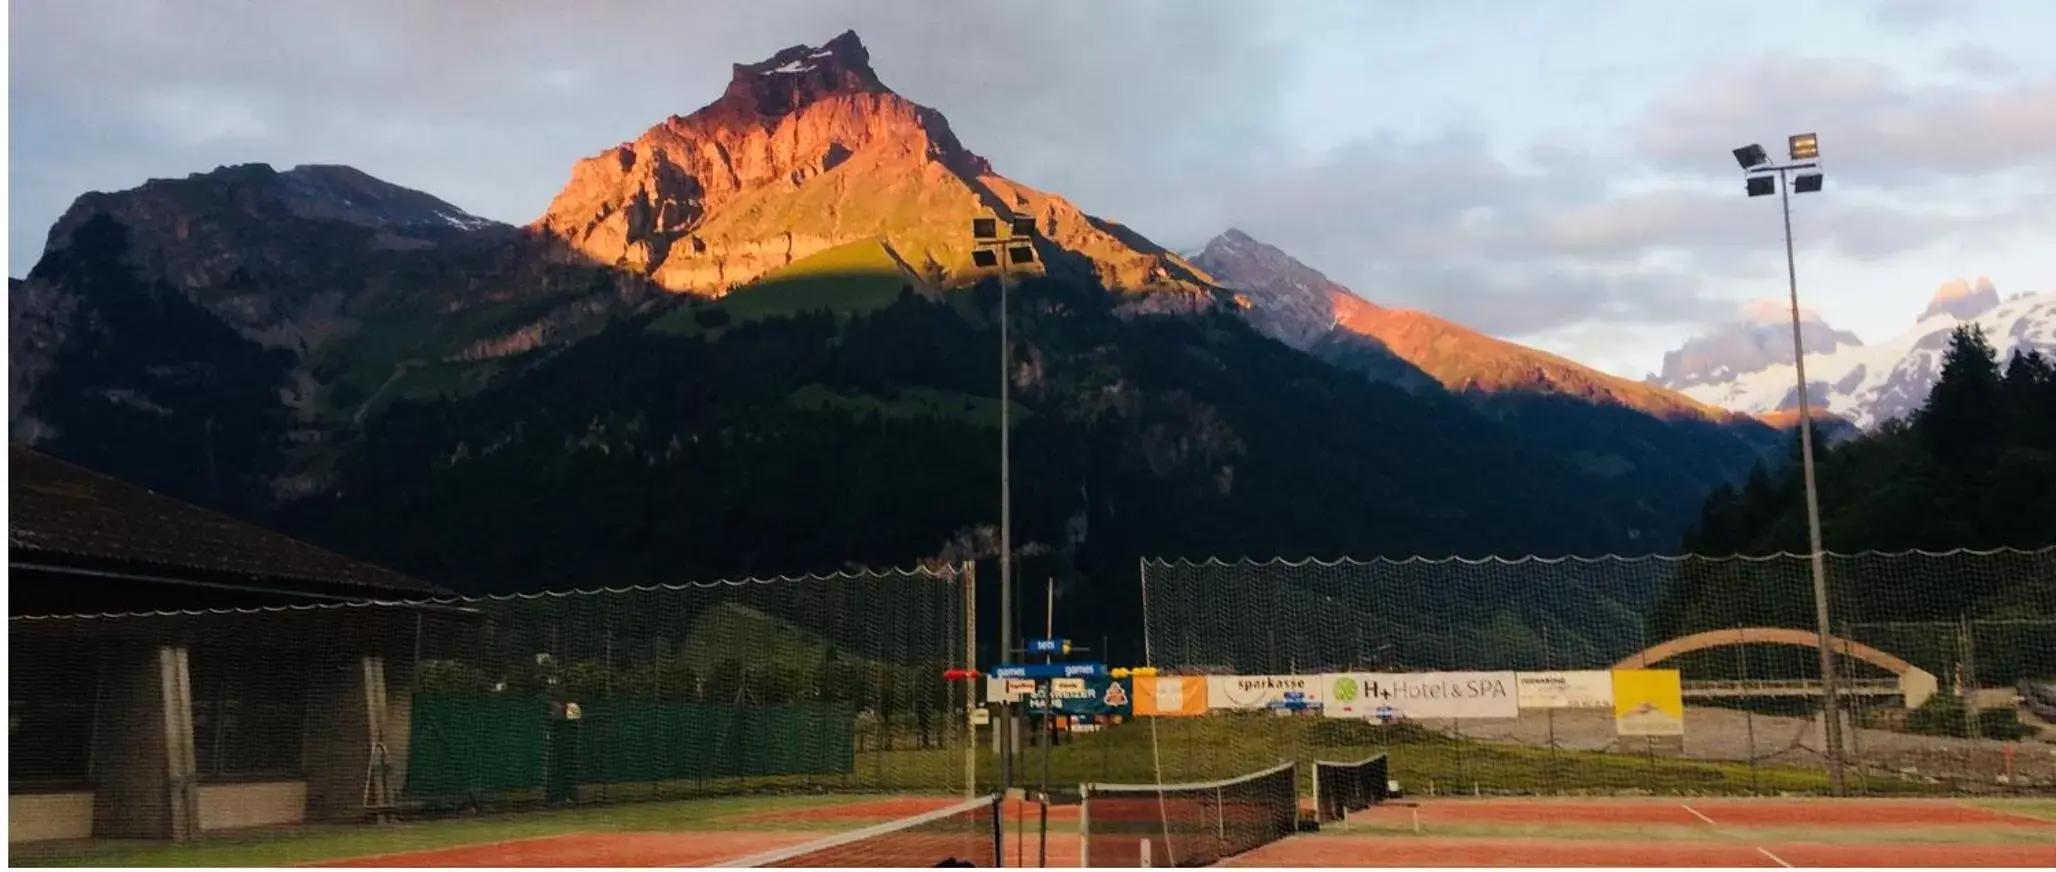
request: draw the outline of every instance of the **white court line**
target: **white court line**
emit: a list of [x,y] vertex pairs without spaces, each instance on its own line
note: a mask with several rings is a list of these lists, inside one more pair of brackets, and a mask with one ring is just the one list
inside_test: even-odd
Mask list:
[[1689,805],[1683,804],[1679,806],[1707,824],[1711,826],[1719,826],[1715,821],[1705,814]]
[[1792,864],[1786,861],[1761,846],[1755,848],[1759,853],[1777,863],[1782,867],[1789,868],[1793,868]]

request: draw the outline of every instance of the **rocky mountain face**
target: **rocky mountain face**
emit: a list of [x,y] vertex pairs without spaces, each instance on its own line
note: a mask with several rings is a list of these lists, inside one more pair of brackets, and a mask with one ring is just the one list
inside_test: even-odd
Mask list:
[[[161,422],[147,417],[129,422],[140,431],[122,434],[120,421],[102,420],[103,403],[171,418],[192,413],[178,396],[235,381],[201,359],[212,353],[281,365],[277,384],[228,401],[240,417],[278,418],[269,438],[252,443],[251,480],[206,485],[240,504],[261,505],[321,488],[324,460],[377,403],[447,390],[484,379],[534,349],[591,334],[611,319],[663,301],[645,282],[589,266],[554,262],[536,241],[512,227],[476,217],[431,195],[395,186],[344,166],[301,166],[283,172],[257,163],[146,183],[128,191],[83,194],[52,227],[44,255],[27,279],[10,285],[10,436],[132,480],[149,480],[166,469],[204,470],[189,453],[165,458],[144,450],[66,451],[67,440],[89,439],[141,446]],[[204,321],[212,351],[179,350]],[[202,430],[227,432],[226,422],[201,422]]]
[[[1661,372],[1647,378],[1650,383],[1676,391],[1716,383],[1792,359],[1792,342],[1789,308],[1785,301],[1765,300],[1748,303],[1739,318],[1707,334],[1692,338],[1679,349],[1665,353]],[[1833,328],[1815,312],[1801,309],[1801,343],[1808,353],[1831,353],[1839,349],[1863,345],[1854,333]]]
[[1203,294],[1211,284],[1179,257],[1119,225],[1087,215],[1064,199],[1009,180],[960,143],[942,114],[890,91],[870,68],[868,52],[852,31],[817,47],[794,46],[756,64],[738,64],[722,98],[689,115],[667,119],[635,139],[577,163],[568,183],[532,227],[559,241],[572,255],[644,276],[667,290],[717,296],[813,254],[857,241],[881,238],[915,273],[941,280],[972,275],[970,221],[980,217],[1032,217],[1040,228],[1040,260],[1057,276],[1121,290],[1169,290]]
[[1417,391],[1430,386],[1465,398],[1482,412],[1573,458],[1585,473],[1640,498],[1661,501],[1663,518],[1677,520],[1697,510],[1697,499],[1717,484],[1734,480],[1774,449],[1779,437],[1771,428],[1660,387],[1611,376],[1549,353],[1494,338],[1424,312],[1376,306],[1274,247],[1231,229],[1210,242],[1192,261],[1241,296],[1243,310],[1253,326],[1276,339],[1344,367]]
[[[1977,324],[2003,360],[2016,351],[2056,352],[2056,294],[2021,295],[2001,303],[1989,280],[1974,284],[1955,282],[1944,285],[1927,307],[1928,315],[1904,333],[1873,345],[1847,345],[1806,355],[1810,401],[1863,430],[1905,416],[1923,404],[1939,377],[1950,335],[1959,324]],[[1698,400],[1761,416],[1797,408],[1796,373],[1788,359],[1683,390]],[[1975,313],[1961,318],[1955,312]]]

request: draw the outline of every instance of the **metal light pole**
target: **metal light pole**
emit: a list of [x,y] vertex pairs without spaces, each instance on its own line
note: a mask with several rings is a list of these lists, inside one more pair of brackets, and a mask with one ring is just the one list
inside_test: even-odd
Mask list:
[[[999,398],[1000,462],[1000,552],[999,556],[1001,615],[999,653],[1000,663],[1013,655],[1013,618],[1010,461],[1010,397],[1011,363],[1008,310],[1009,265],[1034,262],[1032,239],[1036,230],[1034,218],[1014,217],[1008,223],[1008,236],[1001,237],[997,218],[973,218],[973,263],[980,268],[999,268],[1000,393]],[[1011,790],[1017,713],[1011,700],[1002,703],[1003,711],[999,731],[1002,792]]]
[[1822,185],[1817,134],[1809,133],[1789,136],[1790,164],[1772,164],[1763,148],[1755,144],[1736,149],[1732,152],[1747,176],[1746,187],[1748,197],[1767,196],[1774,187],[1781,197],[1801,437],[1801,455],[1822,682],[1826,753],[1831,792],[1840,796],[1844,791],[1843,746],[1823,540],[1816,478],[1809,390],[1806,374],[1790,210],[1790,194],[1820,192]]

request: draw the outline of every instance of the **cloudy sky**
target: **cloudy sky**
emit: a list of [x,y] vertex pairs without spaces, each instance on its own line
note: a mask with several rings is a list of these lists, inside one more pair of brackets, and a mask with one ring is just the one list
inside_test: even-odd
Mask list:
[[1050,0],[1044,3],[892,0],[581,0],[575,3],[497,0],[63,0],[10,6],[9,275],[26,273],[49,225],[76,195],[243,162],[346,163],[508,223],[534,219],[580,159],[715,99],[736,63],[857,29],[887,85],[946,114],[963,140],[1011,178],[1061,194],[1175,248],[1191,249],[1230,225],[1284,248],[1377,303],[1423,308],[1638,378],[1689,334],[1734,316],[1742,301],[1783,294],[1782,238],[1775,200],[1747,200],[1729,149],[1756,140],[1778,152],[1787,133],[1818,131],[1829,172],[1827,191],[1794,200],[1802,295],[1831,321],[1875,341],[1906,328],[1941,281],[1989,273],[2003,293],[2056,291],[2056,54],[2056,4],[2043,0],[1789,0],[1756,8],[1693,0],[1250,0]]

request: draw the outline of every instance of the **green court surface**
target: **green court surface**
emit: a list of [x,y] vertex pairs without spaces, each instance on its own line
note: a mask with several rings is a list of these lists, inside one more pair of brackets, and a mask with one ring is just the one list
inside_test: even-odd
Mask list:
[[774,822],[748,818],[765,813],[848,804],[876,797],[818,796],[726,798],[628,804],[563,810],[534,811],[379,825],[323,825],[210,836],[184,845],[142,841],[73,843],[9,847],[10,866],[79,866],[102,867],[167,866],[286,866],[346,858],[497,842],[579,832],[780,831],[845,829],[850,823],[830,820]]

